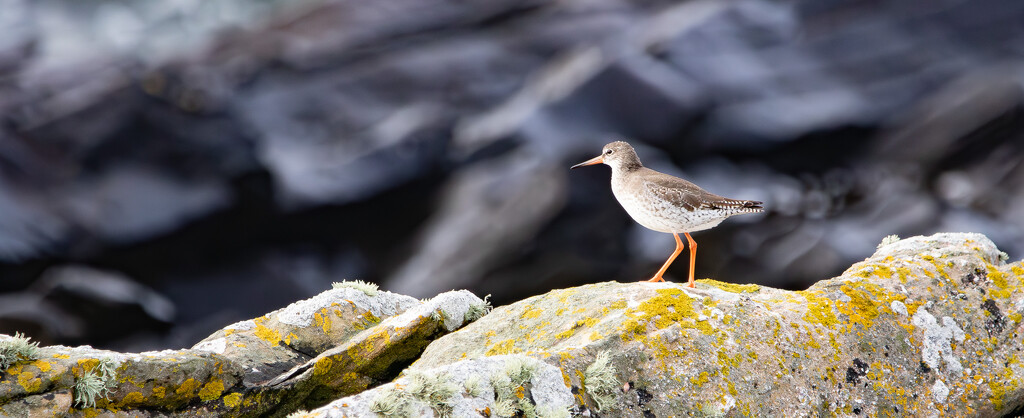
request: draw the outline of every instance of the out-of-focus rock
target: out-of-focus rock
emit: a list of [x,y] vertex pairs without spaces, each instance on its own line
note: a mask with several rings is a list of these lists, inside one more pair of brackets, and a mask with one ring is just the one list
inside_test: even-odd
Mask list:
[[467,169],[454,178],[442,198],[443,204],[424,229],[412,257],[402,265],[388,282],[388,287],[394,291],[420,297],[435,294],[446,289],[459,288],[474,284],[474,279],[485,275],[493,267],[509,260],[509,256],[536,236],[539,232],[564,205],[567,189],[564,168],[547,164],[540,159],[520,154],[512,154],[501,160],[490,160]]
[[108,340],[125,337],[141,330],[165,329],[174,321],[177,311],[173,303],[164,295],[117,272],[106,271],[79,265],[65,265],[47,269],[41,276],[40,281],[29,290],[5,296],[6,302],[0,304],[0,323],[4,331],[13,332],[19,331],[30,333],[39,341],[46,343],[57,341],[81,341],[85,335],[95,340]]

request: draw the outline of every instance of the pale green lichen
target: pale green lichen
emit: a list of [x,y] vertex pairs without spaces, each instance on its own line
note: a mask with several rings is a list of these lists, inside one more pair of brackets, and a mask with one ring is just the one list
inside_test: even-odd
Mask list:
[[311,418],[315,416],[316,415],[309,412],[310,411],[300,409],[286,416],[288,417],[285,418]]
[[449,313],[440,308],[439,308],[432,311],[430,315],[430,319],[435,322],[446,324],[450,323],[450,317]]
[[595,358],[594,362],[584,370],[584,385],[587,392],[595,402],[599,412],[617,409],[616,394],[619,388],[619,383],[616,377],[616,372],[615,368],[611,363],[609,352],[601,352]]
[[520,358],[512,357],[507,360],[503,370],[495,372],[491,377],[491,385],[495,391],[496,397],[494,415],[501,417],[508,417],[515,416],[520,413],[525,417],[537,417],[536,407],[526,395],[526,386],[532,379],[537,371],[537,364],[529,363]]
[[350,281],[344,280],[341,282],[336,282],[332,283],[332,288],[337,289],[348,287],[358,290],[370,297],[375,297],[378,293],[378,286],[377,284],[360,280],[356,280]]
[[371,412],[387,416],[413,417],[416,411],[413,400],[427,404],[438,417],[448,417],[452,416],[454,401],[453,397],[458,391],[458,387],[451,382],[450,376],[445,373],[414,373],[409,375],[405,386],[396,385],[382,391],[372,402],[370,408]]
[[494,416],[501,417],[511,417],[516,415],[519,411],[517,405],[517,403],[510,399],[504,399],[506,400],[496,401],[492,412]]
[[472,397],[480,397],[482,394],[482,390],[480,386],[480,376],[475,374],[468,377],[464,380],[463,385],[466,393]]
[[74,396],[76,405],[87,408],[95,407],[96,403],[96,398],[101,396],[105,397],[116,384],[115,378],[116,370],[116,363],[109,357],[100,358],[98,363],[92,370],[84,372],[82,376],[76,380],[74,387]]
[[81,378],[77,379],[74,388],[74,396],[76,405],[87,408],[95,407],[96,403],[96,398],[100,396],[106,396],[109,389],[103,379],[97,374],[93,372],[86,372]]
[[900,237],[897,235],[893,234],[885,237],[881,241],[876,248],[879,249],[883,247],[894,243],[900,241]]
[[1009,256],[1006,252],[1002,251],[1000,251],[998,257],[999,261],[1004,263],[1008,261],[1009,260]]
[[38,343],[34,342],[30,342],[30,338],[16,332],[13,337],[0,343],[0,371],[5,370],[12,364],[22,361],[30,361],[38,359]]
[[490,301],[489,303],[490,293],[483,298],[481,302],[477,302],[471,303],[464,317],[465,322],[472,322],[484,316],[490,312],[492,308]]
[[431,374],[433,373],[414,373],[409,376],[410,383],[407,386],[407,390],[417,399],[428,404],[438,416],[443,417],[452,416],[454,402],[453,397],[458,391],[457,386],[451,382],[450,376],[445,373]]
[[369,411],[386,416],[409,417],[413,416],[412,399],[411,394],[396,386],[391,387],[383,390],[378,395],[371,403]]
[[539,418],[569,418],[573,415],[570,411],[571,407],[554,407],[547,405],[543,406],[540,406],[536,409],[536,413]]

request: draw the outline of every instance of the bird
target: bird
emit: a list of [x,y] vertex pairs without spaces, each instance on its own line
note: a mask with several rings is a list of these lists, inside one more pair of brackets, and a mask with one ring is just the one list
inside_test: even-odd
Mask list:
[[571,167],[571,169],[602,163],[611,167],[611,187],[614,196],[630,217],[642,226],[655,231],[672,234],[676,242],[676,249],[652,278],[647,281],[654,282],[664,281],[663,275],[675,259],[684,249],[679,233],[686,237],[690,251],[688,287],[694,288],[694,270],[697,245],[690,233],[713,228],[732,215],[763,212],[763,202],[751,200],[742,200],[727,198],[708,192],[689,181],[644,167],[633,147],[625,141],[615,141],[604,146],[600,155]]

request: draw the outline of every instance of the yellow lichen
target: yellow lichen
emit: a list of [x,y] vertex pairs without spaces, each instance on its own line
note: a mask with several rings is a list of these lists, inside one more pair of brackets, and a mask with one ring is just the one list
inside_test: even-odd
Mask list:
[[515,354],[521,351],[515,348],[515,339],[508,339],[495,345],[488,349],[486,353],[488,356],[508,354]]
[[540,316],[544,312],[540,309],[534,308],[529,308],[521,315],[521,319],[534,319]]
[[695,376],[690,378],[690,383],[694,386],[702,386],[710,380],[709,372],[704,371]]
[[262,318],[258,318],[254,321],[256,325],[254,333],[255,336],[275,346],[282,340],[281,336],[279,332],[268,327],[263,324]]
[[760,291],[760,286],[755,284],[736,284],[723,282],[711,279],[701,279],[696,282],[707,284],[728,292],[735,293],[754,293]]
[[653,325],[657,329],[663,329],[673,324],[678,324],[684,328],[695,329],[707,335],[711,335],[716,330],[705,320],[701,321],[697,320],[697,313],[693,306],[694,300],[688,296],[686,292],[678,288],[658,289],[657,295],[649,298],[635,308],[626,310],[626,314],[630,319],[624,321],[620,327],[622,338],[629,340],[635,338],[637,334],[645,333],[648,325]]
[[225,389],[224,385],[222,380],[218,379],[213,379],[202,387],[203,388],[199,390],[198,394],[201,400],[207,402],[218,398],[222,394]]
[[120,404],[124,406],[131,406],[138,405],[145,401],[145,396],[141,392],[133,391],[124,396]]
[[162,399],[165,397],[166,389],[165,387],[159,386],[155,386],[152,390],[152,394],[155,398]]
[[332,325],[332,321],[330,315],[327,311],[327,307],[318,312],[314,312],[313,318],[314,322],[314,325],[321,329],[325,334],[329,334]]
[[193,378],[188,378],[175,390],[176,394],[184,396],[190,396],[199,387],[200,383]]
[[241,403],[242,395],[238,393],[232,393],[223,397],[223,401],[225,405],[229,408],[235,408]]
[[37,392],[40,388],[42,383],[42,378],[37,377],[35,373],[26,371],[21,371],[21,366],[16,366],[20,370],[16,371],[11,370],[11,374],[17,376],[18,384],[24,388],[29,393]]
[[805,291],[795,293],[802,295],[807,302],[806,307],[807,311],[802,319],[809,323],[818,324],[830,329],[837,325],[839,321],[832,307],[833,303],[830,299],[818,296],[817,294]]

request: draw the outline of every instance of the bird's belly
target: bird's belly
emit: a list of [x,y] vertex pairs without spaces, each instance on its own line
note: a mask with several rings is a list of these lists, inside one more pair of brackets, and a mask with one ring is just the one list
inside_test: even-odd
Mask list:
[[639,201],[635,199],[619,197],[619,202],[628,214],[638,223],[646,228],[660,232],[669,233],[695,232],[712,228],[722,222],[725,218],[711,210],[698,210],[690,211],[661,200]]

